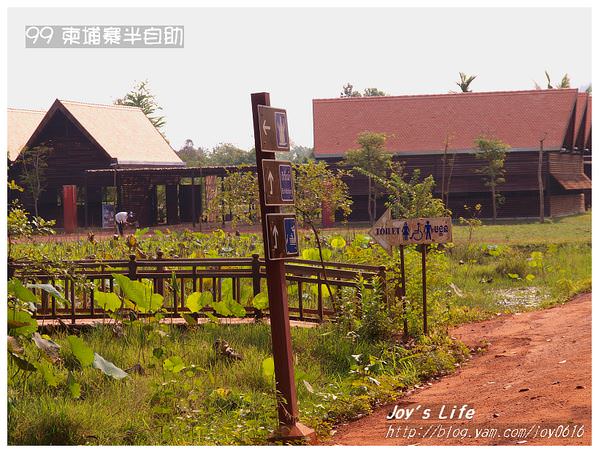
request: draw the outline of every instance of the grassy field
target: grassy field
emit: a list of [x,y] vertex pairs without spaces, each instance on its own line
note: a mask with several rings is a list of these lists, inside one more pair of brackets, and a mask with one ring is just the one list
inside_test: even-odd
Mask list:
[[[62,365],[55,372],[58,380],[67,379],[68,368],[81,387],[81,398],[74,399],[67,388],[48,386],[39,372],[28,377],[21,374],[11,378],[8,390],[8,443],[15,445],[130,445],[182,445],[265,444],[270,430],[276,425],[275,399],[273,377],[265,371],[263,363],[270,355],[270,327],[264,324],[204,326],[186,330],[166,325],[153,330],[142,324],[127,325],[118,339],[110,326],[97,328],[82,337],[92,349],[124,369],[140,363],[144,372],[119,381],[101,375],[97,369],[79,367],[71,353],[65,334],[52,335],[61,348]],[[435,336],[408,350],[388,342],[356,341],[335,330],[333,325],[311,328],[292,328],[292,334],[296,364],[296,377],[302,422],[316,428],[320,436],[327,436],[334,423],[369,412],[374,404],[387,400],[425,379],[451,372],[468,355],[468,351],[449,339]],[[225,339],[244,359],[233,361],[217,354],[212,346],[217,338]],[[167,360],[183,365],[182,369],[169,368]],[[9,377],[19,370],[9,363]]]
[[[334,424],[371,411],[372,407],[427,379],[453,371],[469,352],[448,336],[448,326],[507,313],[537,309],[566,301],[575,294],[591,289],[591,212],[541,224],[531,221],[478,227],[469,241],[467,227],[455,226],[453,246],[429,252],[428,284],[430,337],[421,336],[420,254],[413,248],[407,248],[408,308],[411,342],[399,342],[400,318],[389,316],[374,297],[366,300],[358,317],[352,297],[338,294],[342,309],[338,323],[292,330],[301,421],[317,429],[320,436],[327,436]],[[123,320],[121,330],[104,324],[81,335],[90,348],[123,369],[140,366],[119,382],[77,362],[65,333],[52,333],[52,338],[60,347],[60,359],[50,372],[22,372],[11,359],[8,366],[8,444],[176,445],[207,444],[263,444],[276,422],[273,377],[268,365],[271,352],[269,326],[260,323],[243,325],[207,324],[189,329],[149,322]],[[160,246],[167,256],[244,256],[261,251],[260,241],[247,235],[181,233],[139,235],[139,247],[150,256]],[[362,235],[364,229],[326,231],[324,241],[333,261],[385,264],[392,279],[398,262]],[[65,243],[15,244],[16,256],[59,259],[92,255],[99,257],[128,256],[128,246],[108,240],[93,244],[84,240]],[[225,339],[244,359],[232,362],[214,350],[215,339]],[[41,365],[47,362],[41,350],[24,338],[25,356]],[[314,249],[314,239],[302,234],[302,250]],[[67,383],[80,383],[81,395],[75,399]],[[345,245],[333,248],[333,235],[345,237]]]

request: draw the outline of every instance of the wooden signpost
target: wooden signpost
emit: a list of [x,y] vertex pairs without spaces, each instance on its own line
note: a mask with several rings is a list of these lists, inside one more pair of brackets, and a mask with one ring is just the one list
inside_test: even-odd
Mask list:
[[426,280],[426,261],[427,245],[435,243],[446,243],[452,241],[452,223],[450,217],[402,219],[393,219],[389,208],[377,221],[370,231],[370,236],[390,254],[393,254],[393,246],[399,246],[400,254],[401,287],[397,285],[396,296],[404,301],[404,335],[408,328],[405,313],[405,278],[404,245],[419,244],[422,255],[422,283],[423,305],[423,332],[428,335]]
[[294,205],[293,183],[290,163],[275,160],[275,151],[289,151],[289,140],[286,110],[270,107],[269,93],[253,93],[251,97],[260,200],[262,229],[265,252],[265,265],[266,269],[273,354],[275,373],[279,427],[271,436],[271,440],[288,441],[299,440],[311,442],[315,441],[315,432],[298,422],[299,414],[294,376],[294,366],[290,332],[287,285],[286,284],[284,259],[299,255],[295,214],[282,213],[279,206]]

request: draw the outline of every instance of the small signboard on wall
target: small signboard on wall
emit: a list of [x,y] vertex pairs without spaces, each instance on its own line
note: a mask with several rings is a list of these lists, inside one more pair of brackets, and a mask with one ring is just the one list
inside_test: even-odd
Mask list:
[[114,226],[115,209],[113,203],[103,202],[102,205],[102,228],[113,228]]

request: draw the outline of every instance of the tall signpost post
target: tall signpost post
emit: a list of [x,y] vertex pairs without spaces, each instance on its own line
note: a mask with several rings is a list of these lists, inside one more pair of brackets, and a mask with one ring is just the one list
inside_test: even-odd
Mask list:
[[[428,335],[426,276],[426,263],[427,245],[434,243],[446,243],[452,241],[452,223],[449,217],[402,219],[393,220],[389,208],[377,221],[369,233],[388,253],[392,255],[394,246],[399,246],[400,250],[401,271],[401,289],[396,290],[396,296],[405,298],[405,280],[404,249],[405,245],[415,244],[420,246],[422,255],[422,284],[423,306],[423,334]],[[407,321],[405,317],[405,304],[404,306],[404,335],[407,334]]]
[[315,440],[315,432],[298,422],[299,414],[294,376],[294,367],[290,331],[287,288],[286,284],[284,258],[298,256],[298,240],[295,214],[281,213],[279,206],[292,205],[294,196],[290,162],[275,161],[275,151],[290,151],[286,111],[270,107],[269,93],[252,93],[251,98],[260,202],[261,220],[264,244],[273,355],[275,372],[279,426],[270,439],[284,441],[301,440],[311,442]]

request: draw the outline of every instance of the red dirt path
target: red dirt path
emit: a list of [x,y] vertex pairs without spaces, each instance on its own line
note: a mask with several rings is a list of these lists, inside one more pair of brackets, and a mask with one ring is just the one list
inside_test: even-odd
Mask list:
[[[362,445],[591,445],[591,294],[583,294],[563,305],[540,311],[496,317],[488,321],[464,325],[453,330],[452,334],[470,347],[476,347],[485,341],[489,342],[487,352],[475,356],[455,374],[435,381],[391,404],[376,410],[373,414],[340,427],[329,444]],[[476,410],[473,420],[439,420],[438,411],[443,404],[450,410],[455,404],[459,408],[465,403]],[[542,428],[556,428],[569,425],[569,437],[564,437],[540,438]],[[394,409],[396,403],[399,408],[416,410],[409,420],[387,420],[386,416]],[[505,429],[524,428],[532,430],[528,437],[505,438]],[[496,428],[499,438],[475,438],[475,429]],[[421,420],[424,408],[432,409],[430,420]],[[578,428],[576,434],[581,434],[580,426],[584,424],[584,434],[580,437],[572,436],[574,425]],[[467,434],[474,437],[450,438],[465,433],[464,428],[470,428]],[[443,428],[451,434],[440,437]]]

